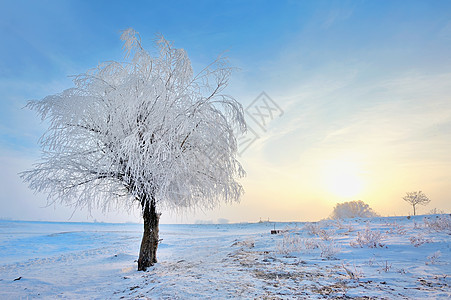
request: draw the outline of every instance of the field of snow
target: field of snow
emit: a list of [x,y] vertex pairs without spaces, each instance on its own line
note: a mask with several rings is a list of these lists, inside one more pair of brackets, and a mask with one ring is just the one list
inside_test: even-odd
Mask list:
[[[273,223],[210,225],[160,225],[161,242],[158,252],[159,263],[145,272],[137,272],[137,259],[142,231],[142,224],[68,223],[0,221],[0,299],[64,298],[75,299],[185,299],[195,298],[294,299],[340,298],[345,299],[447,299],[451,297],[451,217],[447,215],[377,218],[339,221],[323,221],[315,223]],[[277,234],[269,233],[274,227],[281,232]]]

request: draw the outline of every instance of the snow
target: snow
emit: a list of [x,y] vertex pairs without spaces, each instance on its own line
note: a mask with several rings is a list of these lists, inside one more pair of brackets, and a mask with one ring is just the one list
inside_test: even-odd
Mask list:
[[[451,219],[449,215],[392,217],[336,221],[326,220],[315,223],[275,223],[269,222],[244,224],[160,225],[161,242],[158,251],[159,262],[146,272],[135,271],[142,231],[142,224],[70,223],[0,221],[0,299],[36,298],[91,299],[143,299],[238,298],[303,299],[369,298],[450,299]],[[269,233],[274,227],[282,232],[278,234]]]

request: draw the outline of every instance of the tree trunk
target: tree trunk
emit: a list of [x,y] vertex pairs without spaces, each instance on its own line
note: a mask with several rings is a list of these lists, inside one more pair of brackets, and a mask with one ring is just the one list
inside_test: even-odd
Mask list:
[[159,239],[159,221],[160,215],[156,213],[155,200],[151,198],[151,201],[145,201],[148,199],[144,199],[142,203],[143,208],[144,230],[140,251],[138,262],[138,271],[146,271],[147,268],[153,265],[157,262],[156,255]]
[[415,205],[413,205],[414,217],[416,214]]

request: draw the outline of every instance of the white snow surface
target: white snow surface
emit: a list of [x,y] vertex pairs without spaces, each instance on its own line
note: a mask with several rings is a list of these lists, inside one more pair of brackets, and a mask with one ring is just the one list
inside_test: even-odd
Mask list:
[[[160,225],[161,242],[158,251],[158,263],[146,272],[136,272],[142,229],[141,224],[71,223],[0,221],[0,299],[7,299],[177,299],[223,299],[228,298],[253,299],[449,299],[451,295],[451,242],[451,217],[447,215],[395,217],[333,221],[327,220],[315,223],[271,223],[204,225]],[[274,227],[281,232],[271,234]]]

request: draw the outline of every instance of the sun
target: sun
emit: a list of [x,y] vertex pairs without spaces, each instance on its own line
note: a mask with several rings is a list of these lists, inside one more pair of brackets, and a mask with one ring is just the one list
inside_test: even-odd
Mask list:
[[364,182],[362,176],[362,172],[357,164],[349,161],[344,161],[336,160],[334,161],[329,161],[325,164],[323,174],[324,181],[326,187],[329,192],[339,197],[348,198],[354,197],[358,195],[362,192],[364,186]]

